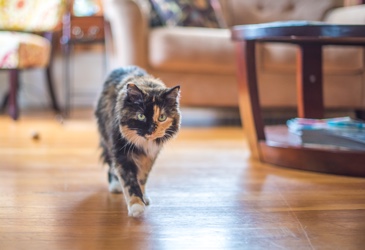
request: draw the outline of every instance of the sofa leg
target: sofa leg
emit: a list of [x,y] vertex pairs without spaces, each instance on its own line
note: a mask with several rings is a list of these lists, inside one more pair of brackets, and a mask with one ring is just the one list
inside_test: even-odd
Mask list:
[[17,69],[11,69],[9,73],[10,73],[9,93],[8,106],[8,112],[11,117],[15,120],[17,120],[19,117],[19,109],[17,99],[19,84],[19,70]]

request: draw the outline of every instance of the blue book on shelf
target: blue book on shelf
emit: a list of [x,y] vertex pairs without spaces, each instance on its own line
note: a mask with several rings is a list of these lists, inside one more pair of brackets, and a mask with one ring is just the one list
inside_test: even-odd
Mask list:
[[355,120],[349,117],[338,117],[340,118],[320,119],[294,118],[287,121],[287,125],[290,132],[294,133],[300,136],[303,144],[318,145],[326,145],[345,149],[358,150],[365,150],[365,124],[363,121]]

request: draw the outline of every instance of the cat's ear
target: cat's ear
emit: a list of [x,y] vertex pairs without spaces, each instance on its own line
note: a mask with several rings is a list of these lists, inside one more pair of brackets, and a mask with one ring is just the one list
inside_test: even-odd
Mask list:
[[136,85],[132,83],[129,83],[127,86],[127,96],[128,100],[135,103],[135,102],[139,102],[143,101],[144,95],[142,91]]
[[180,94],[180,86],[174,86],[176,87],[169,88],[165,94],[165,98],[170,101],[177,102],[179,102]]

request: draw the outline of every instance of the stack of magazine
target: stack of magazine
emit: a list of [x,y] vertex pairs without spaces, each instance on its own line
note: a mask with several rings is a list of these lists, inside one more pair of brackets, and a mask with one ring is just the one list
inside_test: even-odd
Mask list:
[[319,119],[297,118],[288,120],[287,125],[290,132],[300,136],[303,144],[305,146],[324,148],[332,148],[348,150],[365,150],[365,122],[363,121],[353,119],[349,117],[337,117],[339,118]]

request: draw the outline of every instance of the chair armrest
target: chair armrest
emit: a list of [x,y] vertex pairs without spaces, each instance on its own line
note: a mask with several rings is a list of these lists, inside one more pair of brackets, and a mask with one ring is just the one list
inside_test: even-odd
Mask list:
[[339,24],[365,24],[365,5],[357,5],[353,6],[337,8],[329,12],[326,16],[324,20],[325,22]]
[[113,61],[113,67],[120,67],[130,65],[137,65],[144,68],[146,67],[147,59],[147,40],[146,42],[149,26],[149,6],[144,5],[142,1],[132,0],[103,0],[104,15],[107,22],[109,22],[111,34],[106,36],[107,44],[111,45],[113,53],[111,60]]

